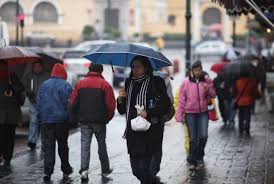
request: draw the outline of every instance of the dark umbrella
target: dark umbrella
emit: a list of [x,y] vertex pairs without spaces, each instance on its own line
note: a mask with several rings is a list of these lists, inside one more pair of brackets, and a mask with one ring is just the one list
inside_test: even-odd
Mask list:
[[58,63],[63,64],[63,60],[53,53],[51,52],[46,51],[43,49],[39,47],[29,47],[28,50],[37,54],[41,57],[41,62],[42,62],[44,67],[47,72],[51,72],[52,69],[55,64]]
[[253,65],[251,61],[254,59],[250,56],[243,56],[245,57],[241,57],[236,61],[225,65],[221,71],[221,75],[226,76],[224,77],[234,78],[238,78],[244,76],[252,76],[256,77],[257,75],[257,67]]

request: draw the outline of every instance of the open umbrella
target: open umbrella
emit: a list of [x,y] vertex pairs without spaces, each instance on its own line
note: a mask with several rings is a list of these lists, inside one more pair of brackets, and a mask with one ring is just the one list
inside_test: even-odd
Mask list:
[[0,48],[0,61],[4,61],[8,63],[9,65],[25,63],[36,61],[40,59],[40,56],[22,47],[14,46],[6,46]]
[[63,60],[54,54],[54,53],[46,51],[43,49],[39,47],[28,47],[27,49],[32,52],[40,56],[41,58],[41,62],[42,62],[44,67],[47,72],[51,72],[52,69],[56,63],[58,63],[63,64]]
[[[6,46],[0,48],[0,62],[4,62],[8,63],[9,69],[10,72],[14,72],[19,76],[17,77],[22,77],[23,74],[26,67],[26,64],[31,62],[36,61],[41,59],[40,56],[30,51],[23,47],[13,46]],[[19,64],[20,66],[17,65]]]
[[251,60],[243,60],[239,62],[233,62],[225,65],[221,71],[221,74],[226,77],[233,78],[238,78],[244,76],[252,76],[256,77],[257,75],[257,68],[250,62]]
[[150,63],[154,70],[157,70],[161,68],[161,67],[172,66],[172,63],[161,53],[151,48],[133,44],[125,43],[107,43],[92,49],[85,55],[83,57],[95,63],[100,64],[107,64],[116,66],[129,67],[133,58],[138,55],[144,56],[149,58]]

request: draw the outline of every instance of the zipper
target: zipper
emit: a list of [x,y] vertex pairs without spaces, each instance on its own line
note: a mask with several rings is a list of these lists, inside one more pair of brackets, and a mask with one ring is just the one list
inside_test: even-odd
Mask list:
[[197,90],[198,94],[199,108],[201,114],[201,110],[200,99],[199,86],[198,85],[199,81],[197,80],[196,79]]

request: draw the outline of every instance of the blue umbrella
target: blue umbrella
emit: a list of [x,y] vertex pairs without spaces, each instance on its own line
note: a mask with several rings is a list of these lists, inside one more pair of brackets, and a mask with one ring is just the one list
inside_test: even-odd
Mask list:
[[157,70],[161,68],[161,67],[172,66],[172,63],[161,53],[151,48],[142,46],[141,45],[121,43],[107,43],[97,47],[95,47],[92,49],[85,55],[83,57],[93,62],[93,63],[102,64],[107,64],[115,66],[130,67],[131,62],[134,57],[138,55],[144,56],[148,57],[151,64],[154,70]]

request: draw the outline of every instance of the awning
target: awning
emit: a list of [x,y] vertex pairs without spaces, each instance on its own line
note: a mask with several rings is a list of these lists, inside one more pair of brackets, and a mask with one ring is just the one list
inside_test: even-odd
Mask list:
[[259,14],[273,29],[274,27],[274,26],[272,22],[268,19],[264,13],[265,12],[273,12],[274,10],[274,0],[259,0],[261,1],[256,0],[256,3],[255,0],[211,0],[211,1],[219,4],[224,7],[227,11],[227,14],[231,16],[235,16],[243,14],[251,13],[255,14]]
[[212,2],[214,2],[222,6],[224,6],[227,11],[228,14],[231,15],[238,15],[250,13],[256,14],[258,12],[252,7],[251,7],[249,3],[251,3],[256,6],[258,7],[255,7],[259,9],[263,12],[267,12],[265,11],[271,12],[269,11],[274,11],[274,0],[259,0],[261,1],[255,0],[247,0],[250,2],[248,2],[245,0],[212,0]]

